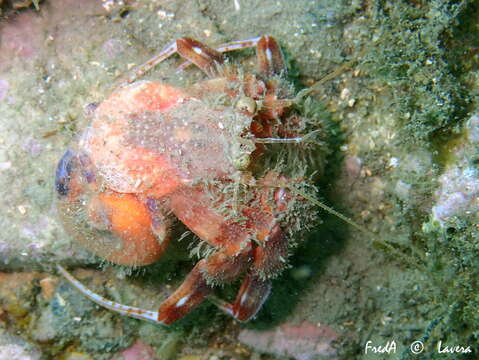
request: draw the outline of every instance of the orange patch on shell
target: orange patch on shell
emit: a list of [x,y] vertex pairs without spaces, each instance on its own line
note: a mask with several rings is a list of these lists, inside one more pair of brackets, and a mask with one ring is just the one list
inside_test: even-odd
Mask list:
[[[115,235],[117,242],[106,250],[100,252],[106,252],[106,254],[99,254],[108,260],[123,265],[146,265],[157,261],[162,254],[166,247],[168,241],[161,241],[155,235],[152,226],[152,217],[150,212],[146,205],[131,194],[121,194],[113,193],[102,193],[90,204],[89,213],[91,221],[99,227],[109,231]],[[93,251],[96,250],[93,245]]]

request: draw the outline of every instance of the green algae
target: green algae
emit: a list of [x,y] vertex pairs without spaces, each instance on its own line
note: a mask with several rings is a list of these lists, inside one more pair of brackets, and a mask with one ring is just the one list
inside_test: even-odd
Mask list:
[[473,1],[425,1],[416,3],[401,1],[396,2],[376,1],[374,5],[374,18],[378,31],[368,48],[364,61],[364,66],[393,90],[394,100],[391,105],[400,119],[401,139],[408,143],[429,147],[432,139],[439,136],[446,137],[456,130],[466,112],[469,101],[465,85],[456,71],[457,59],[450,56],[452,50],[446,46],[447,42],[453,35],[461,16],[470,10]]

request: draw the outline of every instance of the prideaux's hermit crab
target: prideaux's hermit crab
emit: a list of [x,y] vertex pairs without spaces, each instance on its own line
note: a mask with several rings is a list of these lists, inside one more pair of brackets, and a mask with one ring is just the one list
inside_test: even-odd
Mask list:
[[[263,36],[258,38],[227,43],[215,49],[185,37],[171,43],[161,53],[139,68],[130,80],[116,90],[94,110],[90,125],[62,157],[56,170],[56,188],[60,212],[67,231],[90,251],[113,263],[136,266],[150,264],[159,259],[167,247],[172,227],[179,220],[198,237],[206,249],[181,286],[161,304],[158,311],[148,311],[111,302],[87,289],[59,265],[58,270],[76,287],[95,302],[116,312],[162,324],[172,324],[213,293],[214,286],[243,277],[239,292],[232,303],[213,298],[217,306],[240,321],[247,321],[257,313],[269,294],[272,280],[287,266],[289,253],[313,223],[315,212],[307,195],[316,191],[307,179],[314,171],[312,164],[320,157],[317,146],[320,123],[318,119],[301,113],[300,98],[286,79],[286,68],[281,50],[273,37]],[[193,85],[178,88],[159,82],[135,80],[152,67],[175,53],[186,59],[181,68],[193,63],[209,77]],[[254,72],[224,59],[222,53],[243,48],[256,48],[258,69]]]

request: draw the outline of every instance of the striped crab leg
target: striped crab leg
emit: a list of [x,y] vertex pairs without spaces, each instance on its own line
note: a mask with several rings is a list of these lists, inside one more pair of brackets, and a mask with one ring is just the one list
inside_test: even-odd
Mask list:
[[89,299],[97,304],[110,310],[130,317],[155,323],[155,324],[166,325],[166,324],[158,320],[158,312],[146,310],[139,308],[120,304],[97,294],[85,286],[64,268],[61,265],[57,264],[57,269],[60,274],[67,279],[69,283]]

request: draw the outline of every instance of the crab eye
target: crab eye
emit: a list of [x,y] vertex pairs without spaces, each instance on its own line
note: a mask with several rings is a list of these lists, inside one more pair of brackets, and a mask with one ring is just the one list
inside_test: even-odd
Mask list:
[[249,114],[255,114],[257,106],[255,100],[249,97],[243,96],[237,102],[235,106],[236,109],[240,111],[244,111],[248,113]]
[[233,166],[238,170],[246,170],[250,164],[251,158],[249,154],[241,154],[240,156],[236,157],[233,161]]
[[73,165],[73,162],[75,157],[75,153],[71,149],[67,149],[67,150],[60,160],[57,166],[55,176],[55,188],[57,192],[60,196],[64,196],[68,195]]

